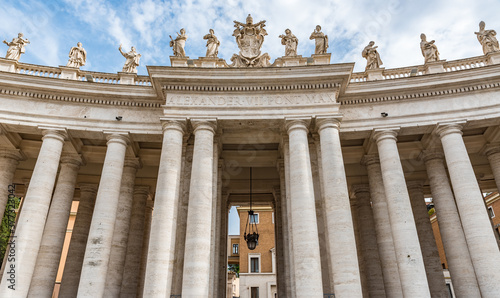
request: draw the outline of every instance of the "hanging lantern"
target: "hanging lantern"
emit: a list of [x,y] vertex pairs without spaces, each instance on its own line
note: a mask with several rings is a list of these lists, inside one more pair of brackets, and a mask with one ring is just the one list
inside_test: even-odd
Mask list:
[[254,212],[252,209],[252,168],[250,168],[250,209],[248,213],[247,223],[245,228],[244,239],[247,243],[248,249],[250,250],[254,250],[258,244],[258,240],[259,236]]

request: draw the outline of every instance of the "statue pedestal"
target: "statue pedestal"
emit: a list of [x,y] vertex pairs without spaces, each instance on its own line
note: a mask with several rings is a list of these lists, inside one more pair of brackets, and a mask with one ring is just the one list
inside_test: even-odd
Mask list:
[[188,67],[188,63],[189,57],[184,57],[170,56],[171,66],[174,67]]
[[18,62],[18,61],[10,59],[0,58],[0,71],[10,72],[14,72],[15,73],[17,68]]
[[314,54],[310,57],[313,59],[312,65],[326,65],[330,64],[331,54],[332,53],[328,53],[326,54]]
[[199,59],[195,60],[194,61],[194,65],[195,67],[208,68],[215,68],[228,67],[228,66],[224,59],[216,57],[199,57]]
[[78,76],[79,68],[69,67],[63,66],[59,66],[60,70],[61,68],[61,73],[60,77],[61,79],[76,80],[78,79]]
[[371,81],[382,80],[384,79],[383,74],[385,68],[377,68],[379,69],[374,69],[366,70],[365,73],[367,77],[367,81]]
[[446,61],[447,60],[440,60],[438,61],[426,63],[425,66],[424,64],[425,68],[424,73],[427,74],[441,73],[444,72],[444,68],[443,66]]
[[118,73],[120,80],[120,84],[123,84],[134,85],[137,77],[137,74],[135,73],[122,72],[118,72]]
[[487,59],[487,65],[489,65],[500,64],[500,51],[496,52],[489,53],[486,55]]
[[273,66],[281,67],[298,66],[303,66],[307,65],[307,58],[303,58],[300,54],[296,56],[284,56],[276,59],[274,63],[273,62]]

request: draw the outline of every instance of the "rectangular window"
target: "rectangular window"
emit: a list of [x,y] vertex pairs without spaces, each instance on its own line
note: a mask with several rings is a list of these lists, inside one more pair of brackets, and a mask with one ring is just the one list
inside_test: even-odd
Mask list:
[[237,244],[233,244],[232,253],[233,255],[237,255],[239,253],[238,250],[239,246],[238,248],[239,245]]
[[489,213],[490,218],[494,218],[495,216],[495,214],[493,209],[490,205],[488,208],[488,215]]
[[251,287],[251,298],[259,298],[259,287]]
[[251,257],[250,259],[251,273],[259,273],[259,258],[255,257]]
[[259,222],[259,214],[257,213],[252,214],[254,215],[250,215],[250,223],[253,223],[258,224]]

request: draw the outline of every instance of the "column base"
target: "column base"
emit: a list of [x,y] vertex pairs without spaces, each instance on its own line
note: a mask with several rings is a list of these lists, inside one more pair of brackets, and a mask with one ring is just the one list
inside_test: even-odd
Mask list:
[[385,68],[377,68],[379,69],[374,69],[366,70],[365,73],[367,77],[367,81],[371,81],[382,80],[384,79],[383,74]]
[[313,61],[310,63],[307,64],[318,65],[326,65],[330,64],[331,54],[332,53],[329,53],[325,54],[313,54],[311,57]]
[[273,66],[279,67],[298,66],[306,66],[307,64],[308,58],[304,58],[300,55],[296,55],[298,56],[284,56],[276,59],[274,63],[273,62]]
[[495,52],[489,53],[485,55],[487,58],[487,65],[489,65],[500,64],[500,51]]
[[137,73],[119,72],[118,73],[120,80],[120,84],[123,84],[134,85],[137,77]]
[[61,73],[60,77],[61,79],[76,80],[78,79],[79,68],[63,66],[59,66],[60,70],[61,68]]
[[171,66],[174,67],[188,67],[188,61],[192,61],[191,62],[194,60],[190,60],[188,56],[184,57],[170,56]]
[[15,60],[10,59],[0,58],[0,71],[10,72],[14,72],[15,73],[19,62]]
[[440,61],[430,62],[425,64],[424,67],[424,73],[427,74],[441,73],[444,72],[444,62],[445,64],[446,60],[438,60]]

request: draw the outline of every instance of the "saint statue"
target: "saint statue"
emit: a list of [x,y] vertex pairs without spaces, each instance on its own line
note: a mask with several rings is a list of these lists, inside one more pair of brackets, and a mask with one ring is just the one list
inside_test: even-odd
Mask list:
[[475,32],[476,35],[478,40],[482,46],[483,50],[483,52],[485,55],[489,53],[495,52],[500,50],[499,43],[495,36],[496,36],[496,31],[494,30],[485,30],[485,23],[486,22],[482,21],[479,24],[479,28],[480,28],[479,32]]
[[185,51],[184,49],[187,38],[186,32],[184,28],[183,27],[180,31],[180,35],[178,32],[175,41],[170,35],[171,40],[170,43],[170,47],[172,47],[174,56],[179,57],[186,57]]
[[367,64],[365,70],[378,69],[379,69],[382,64],[383,64],[381,60],[380,56],[377,50],[378,46],[374,46],[375,41],[370,41],[368,45],[363,49],[362,53],[362,57],[363,57],[367,60]]
[[218,53],[218,48],[220,45],[220,43],[216,36],[214,35],[214,31],[215,30],[211,29],[209,30],[209,34],[207,34],[202,38],[207,40],[207,46],[206,44],[207,49],[206,53],[206,57],[217,57]]
[[135,47],[132,46],[130,51],[127,53],[122,51],[122,46],[120,43],[119,49],[120,53],[127,59],[122,69],[122,72],[133,73],[137,73],[137,66],[139,66],[139,61],[141,56],[142,55],[137,53]]
[[281,44],[286,46],[285,47],[285,56],[290,57],[297,56],[297,52],[298,40],[295,35],[292,34],[290,29],[286,29],[285,31],[285,35],[280,35],[281,40]]
[[69,67],[73,67],[78,68],[85,65],[86,63],[86,52],[84,48],[82,47],[82,43],[78,42],[76,47],[72,47],[69,53],[69,58],[68,62],[66,66]]
[[237,44],[240,50],[239,54],[234,54],[230,60],[234,63],[230,66],[237,67],[265,67],[270,65],[269,61],[271,57],[266,53],[261,55],[261,48],[264,41],[264,37],[268,34],[264,28],[265,26],[265,20],[254,24],[251,15],[249,14],[245,23],[234,21],[234,27],[236,28],[233,32],[233,36],[235,36]]
[[435,40],[431,40],[429,43],[426,39],[426,35],[422,33],[420,37],[421,37],[420,47],[425,60],[425,63],[439,61],[439,53],[436,45],[435,44]]
[[321,32],[321,26],[317,24],[316,28],[310,37],[310,40],[314,39],[315,41],[315,54],[326,54],[326,53],[328,46],[328,36]]
[[23,37],[23,33],[19,33],[17,38],[13,38],[11,42],[8,42],[5,40],[2,42],[9,46],[8,50],[7,51],[6,58],[14,60],[19,61],[21,54],[25,53],[25,45],[30,43],[28,39],[24,39]]

